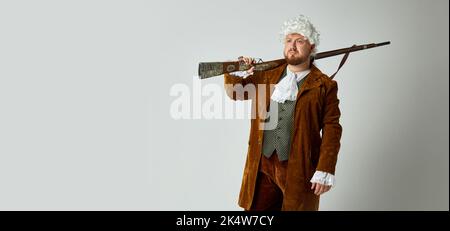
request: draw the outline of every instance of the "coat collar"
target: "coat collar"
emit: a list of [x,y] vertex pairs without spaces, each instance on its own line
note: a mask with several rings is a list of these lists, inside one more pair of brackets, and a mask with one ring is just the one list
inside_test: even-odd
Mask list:
[[322,73],[313,63],[311,66],[311,71],[306,78],[299,91],[297,96],[297,100],[304,92],[313,88],[320,87],[322,84],[323,83],[320,77],[321,77]]
[[[311,71],[306,77],[305,81],[302,85],[297,95],[297,99],[305,92],[313,88],[315,88],[321,86],[323,82],[322,81],[320,77],[324,74],[313,64],[311,66]],[[269,81],[274,84],[278,83],[288,64],[286,63],[279,67],[272,70],[270,71],[273,73],[270,73],[272,77]]]
[[[323,80],[321,79],[322,73],[315,65],[311,65],[311,72],[304,78],[306,78],[304,82],[301,86],[297,95],[297,101],[300,96],[309,90],[314,88],[319,87],[323,84]],[[278,83],[284,72],[287,67],[286,63],[278,67],[267,71],[266,72],[265,76],[268,77],[265,81],[265,83],[270,85]],[[265,106],[266,110],[258,111],[261,113],[258,118],[265,118],[266,114],[269,109],[270,101],[271,103],[270,96],[272,95],[274,88],[270,86],[270,94],[266,95]],[[259,132],[259,136],[263,136],[263,128]],[[260,121],[262,122],[265,120],[263,119]]]

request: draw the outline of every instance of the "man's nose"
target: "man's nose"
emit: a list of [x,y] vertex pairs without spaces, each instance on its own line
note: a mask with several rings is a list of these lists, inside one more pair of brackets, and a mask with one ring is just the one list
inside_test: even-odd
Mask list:
[[289,49],[290,50],[296,51],[297,49],[295,45],[296,44],[291,43],[293,44],[290,44]]

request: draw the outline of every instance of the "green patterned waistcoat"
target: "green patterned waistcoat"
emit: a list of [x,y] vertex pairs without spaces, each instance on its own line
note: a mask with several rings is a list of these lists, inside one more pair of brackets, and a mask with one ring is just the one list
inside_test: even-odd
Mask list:
[[[264,130],[263,138],[264,138],[262,151],[263,155],[269,158],[272,154],[275,149],[277,152],[279,161],[283,161],[288,160],[290,149],[293,123],[296,101],[287,100],[283,103],[279,103],[275,101],[271,100],[269,104],[277,104],[278,112],[278,118],[275,118],[278,120],[276,128],[272,130]],[[299,91],[301,86],[306,78],[306,76],[297,83]],[[286,69],[281,76],[280,80],[284,78],[287,74]],[[275,119],[270,117],[267,119]],[[273,108],[273,105],[272,106],[269,108]]]

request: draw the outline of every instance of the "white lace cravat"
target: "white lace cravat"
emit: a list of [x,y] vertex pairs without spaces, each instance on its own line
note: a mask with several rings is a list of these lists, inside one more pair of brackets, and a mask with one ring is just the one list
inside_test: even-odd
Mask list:
[[275,85],[275,89],[271,96],[271,99],[279,103],[284,103],[286,100],[295,101],[298,93],[298,88],[297,83],[307,75],[310,73],[310,69],[295,73],[289,70],[288,66],[285,72],[287,72],[285,77]]

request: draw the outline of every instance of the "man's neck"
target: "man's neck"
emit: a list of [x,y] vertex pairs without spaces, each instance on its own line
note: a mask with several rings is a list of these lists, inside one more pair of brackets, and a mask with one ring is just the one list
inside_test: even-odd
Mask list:
[[300,64],[296,65],[294,65],[288,64],[288,67],[290,71],[295,73],[310,69],[310,59],[307,59],[306,61]]

